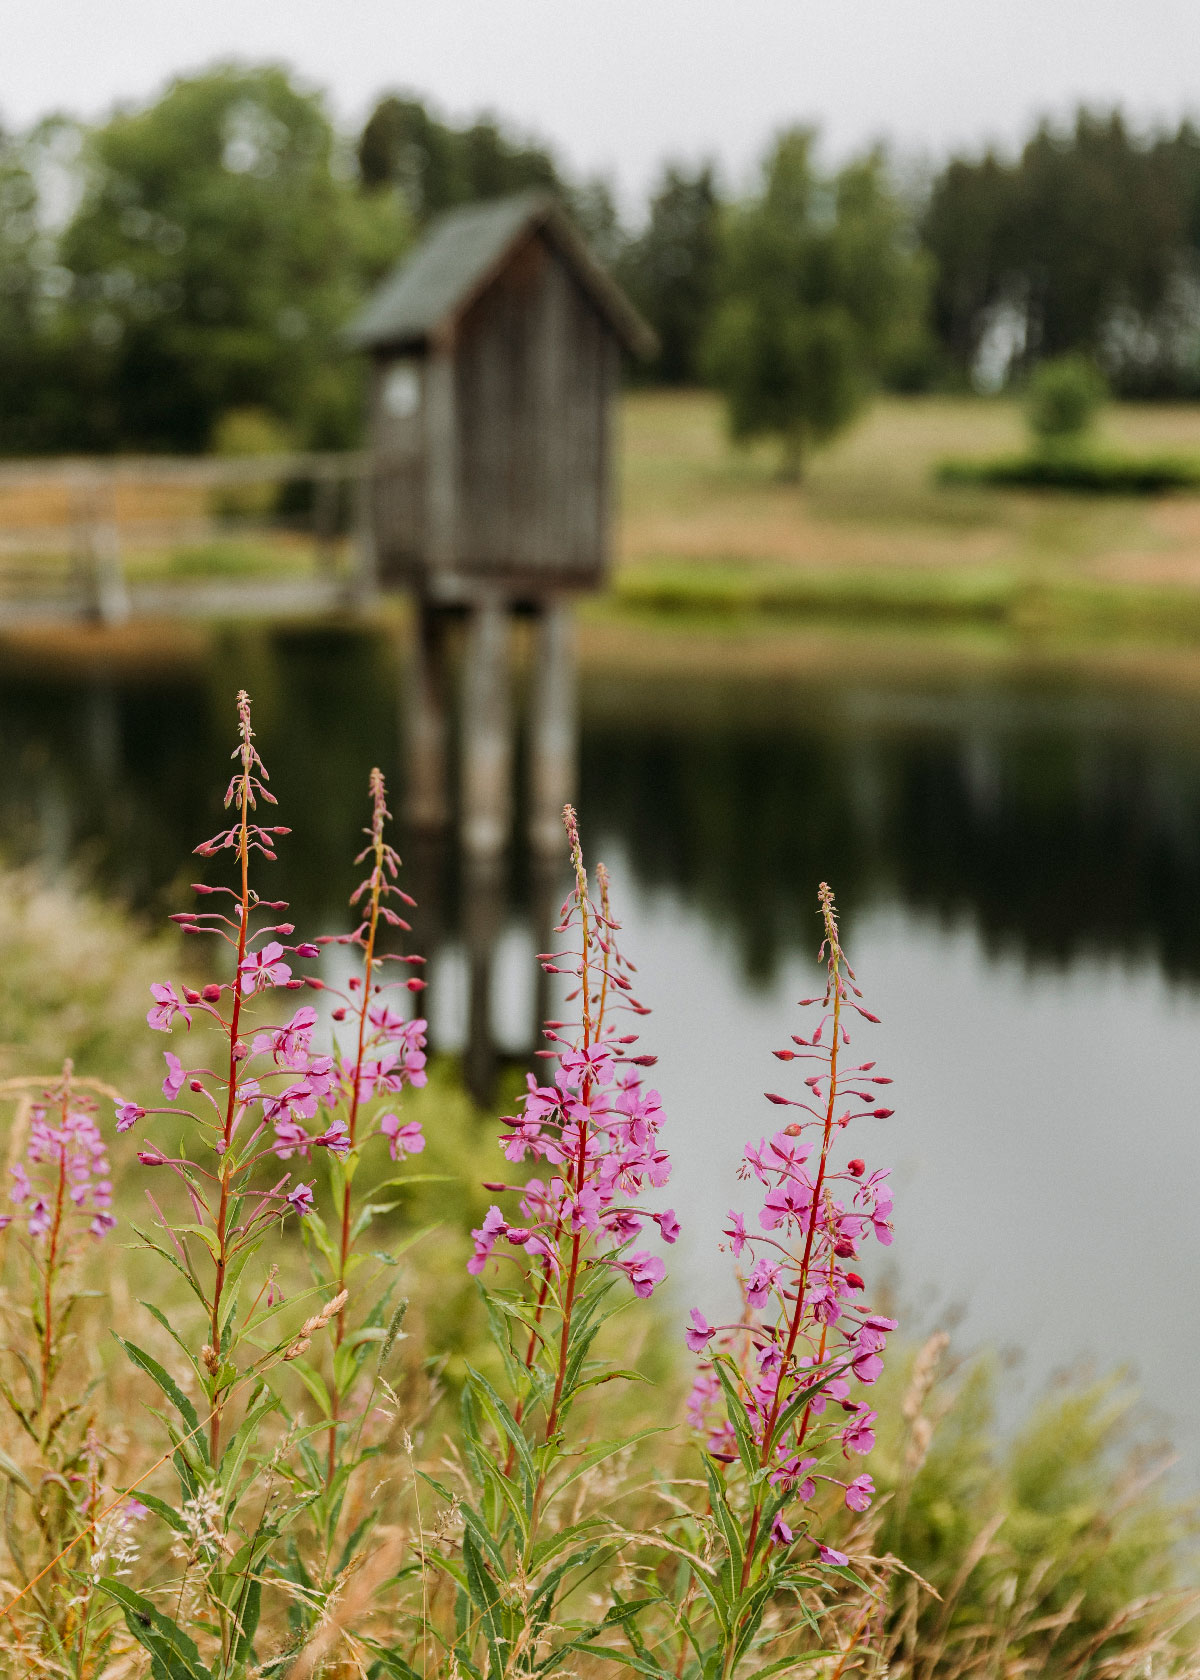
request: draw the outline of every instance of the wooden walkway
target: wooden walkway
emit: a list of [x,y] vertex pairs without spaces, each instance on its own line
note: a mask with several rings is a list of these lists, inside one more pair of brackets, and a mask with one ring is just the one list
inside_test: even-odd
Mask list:
[[[296,454],[228,459],[154,457],[0,462],[0,628],[79,620],[117,624],[133,619],[305,618],[361,611],[377,593],[363,494],[370,458],[360,454]],[[129,554],[279,537],[257,524],[209,512],[215,498],[265,494],[266,500],[283,484],[310,484],[311,514],[286,532],[299,564],[283,561],[277,578],[252,570],[215,577],[147,574],[127,565]],[[349,545],[338,534],[348,500],[354,510]]]

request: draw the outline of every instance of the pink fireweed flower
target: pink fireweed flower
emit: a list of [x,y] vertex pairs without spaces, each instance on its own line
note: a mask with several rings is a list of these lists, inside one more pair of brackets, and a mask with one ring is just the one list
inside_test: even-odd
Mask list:
[[279,1160],[288,1160],[296,1153],[308,1158],[314,1140],[306,1129],[288,1115],[284,1114],[274,1120],[273,1124],[274,1136],[273,1151]]
[[412,1121],[402,1124],[396,1114],[390,1112],[383,1115],[378,1122],[379,1130],[388,1140],[390,1156],[394,1161],[399,1160],[405,1155],[420,1153],[425,1149],[425,1141],[420,1122]]
[[846,1488],[844,1498],[845,1503],[848,1508],[857,1512],[863,1512],[870,1507],[875,1491],[873,1480],[869,1474],[863,1474],[853,1480]]
[[876,1413],[868,1408],[862,1407],[849,1425],[842,1431],[841,1438],[843,1448],[847,1453],[852,1452],[862,1455],[869,1453],[875,1445],[875,1436],[873,1425],[876,1420]]
[[252,1041],[252,1050],[258,1055],[270,1053],[278,1065],[295,1070],[303,1070],[308,1066],[311,1038],[318,1021],[317,1011],[309,1005],[298,1010],[287,1025],[269,1032],[257,1034]]
[[685,1331],[685,1340],[690,1351],[701,1352],[716,1333],[715,1328],[710,1325],[704,1314],[697,1309],[691,1309],[690,1316],[693,1324]]
[[644,1084],[643,1068],[654,1060],[636,1052],[637,1034],[625,1031],[624,1017],[648,1013],[632,994],[629,968],[617,947],[618,926],[610,911],[606,873],[599,869],[600,904],[590,897],[573,810],[565,812],[576,882],[556,933],[578,938],[578,949],[543,955],[546,972],[577,980],[581,1017],[573,1030],[558,1020],[545,1029],[552,1049],[544,1053],[558,1064],[545,1084],[529,1073],[518,1113],[503,1120],[499,1144],[507,1161],[544,1163],[556,1173],[547,1180],[529,1178],[521,1193],[521,1224],[509,1226],[496,1208],[477,1232],[469,1269],[478,1276],[499,1242],[508,1242],[514,1260],[521,1254],[538,1260],[534,1288],[564,1267],[574,1276],[580,1266],[603,1265],[623,1273],[637,1296],[647,1299],[666,1275],[662,1261],[643,1248],[627,1255],[626,1248],[651,1225],[665,1244],[677,1241],[680,1226],[674,1210],[653,1211],[639,1202],[670,1179],[670,1159],[658,1140],[663,1115],[659,1093]]
[[170,983],[153,983],[150,989],[155,1002],[146,1017],[148,1025],[155,1030],[170,1031],[176,1014],[181,1016],[190,1028],[192,1018],[191,1014]]
[[347,1123],[339,1117],[334,1119],[323,1134],[312,1139],[312,1148],[327,1148],[332,1154],[343,1157],[349,1153],[350,1145]]
[[641,1298],[648,1298],[652,1295],[654,1287],[665,1278],[665,1266],[662,1260],[646,1251],[637,1251],[630,1258],[617,1261],[616,1264],[627,1273],[633,1285],[635,1293]]
[[785,1487],[799,1502],[806,1503],[813,1498],[815,1491],[815,1481],[808,1473],[818,1462],[816,1458],[811,1456],[803,1458],[792,1456],[769,1477],[771,1485]]
[[145,1118],[146,1110],[135,1103],[128,1102],[116,1104],[116,1128],[120,1133],[129,1130],[138,1120]]
[[311,1211],[314,1201],[314,1194],[312,1185],[307,1183],[298,1183],[288,1194],[286,1199],[291,1208],[303,1216]]
[[276,941],[270,941],[260,951],[248,953],[239,966],[239,981],[243,995],[249,995],[259,990],[281,986],[291,979],[292,971],[289,965],[279,960],[284,956],[284,947]]
[[168,1070],[162,1086],[163,1093],[168,1099],[173,1101],[179,1094],[187,1078],[187,1074],[179,1058],[170,1052],[164,1052]]
[[[878,1380],[893,1319],[871,1312],[862,1304],[863,1276],[844,1267],[869,1237],[890,1245],[892,1202],[885,1168],[867,1174],[866,1160],[856,1155],[840,1170],[833,1153],[847,1124],[877,1109],[856,1107],[874,1082],[873,1064],[850,1066],[850,1022],[855,1014],[873,1022],[842,950],[832,895],[823,884],[820,894],[826,985],[817,1029],[793,1037],[796,1048],[776,1053],[784,1064],[799,1063],[799,1094],[769,1093],[771,1103],[790,1107],[796,1118],[785,1129],[746,1145],[738,1177],[761,1195],[755,1221],[732,1209],[722,1235],[736,1258],[743,1258],[743,1310],[739,1323],[716,1333],[695,1309],[684,1340],[704,1358],[688,1407],[689,1421],[710,1447],[725,1436],[723,1393],[713,1380],[715,1361],[726,1371],[744,1410],[754,1449],[745,1469],[787,1495],[776,1521],[793,1533],[790,1507],[805,1508],[805,1524],[813,1527],[820,1477],[812,1472],[832,1454],[865,1454],[873,1448],[875,1414],[858,1394]],[[875,1489],[871,1476],[863,1473],[844,1486],[844,1505],[857,1513],[869,1509]],[[752,1545],[761,1542],[766,1495],[754,1493],[746,1517]],[[845,1567],[847,1554],[814,1540],[823,1562]]]
[[494,1205],[489,1208],[480,1228],[473,1230],[471,1234],[475,1245],[474,1252],[467,1264],[467,1270],[474,1275],[481,1273],[490,1256],[496,1240],[506,1232],[507,1228],[502,1211]]
[[777,1263],[760,1258],[755,1264],[746,1285],[746,1298],[750,1306],[757,1309],[767,1305],[771,1292],[781,1273],[781,1268]]

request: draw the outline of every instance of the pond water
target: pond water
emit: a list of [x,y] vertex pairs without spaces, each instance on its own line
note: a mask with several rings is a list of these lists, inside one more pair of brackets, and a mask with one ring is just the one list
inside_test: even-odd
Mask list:
[[[881,1024],[861,1037],[895,1081],[896,1118],[869,1124],[859,1152],[895,1169],[897,1242],[876,1255],[911,1323],[956,1314],[961,1344],[1019,1348],[1027,1391],[1082,1360],[1130,1366],[1194,1478],[1200,1477],[1198,1287],[1200,1277],[1200,701],[1072,683],[967,674],[941,680],[637,678],[590,671],[583,682],[580,805],[590,855],[610,864],[628,952],[637,964],[677,1168],[671,1198],[686,1224],[674,1267],[681,1304],[718,1304],[727,1282],[716,1244],[742,1143],[773,1124],[761,1092],[784,1077],[770,1053],[798,1029],[795,1000],[813,990],[816,882],[829,878],[839,893],[846,946]],[[370,764],[400,778],[398,655],[386,638],[288,633],[219,642],[206,662],[132,680],[0,670],[0,842],[11,855],[77,865],[140,908],[160,911],[190,874],[189,849],[215,825],[235,687],[252,686],[261,745],[292,834],[278,872],[304,930],[340,926]],[[503,885],[465,878],[449,847],[413,854],[419,935],[431,953],[430,1015],[436,1044],[452,1051],[491,1028],[476,1056],[526,1057],[533,1040],[539,912],[564,883],[539,881],[520,851]],[[491,989],[480,983],[479,952],[491,952]]]

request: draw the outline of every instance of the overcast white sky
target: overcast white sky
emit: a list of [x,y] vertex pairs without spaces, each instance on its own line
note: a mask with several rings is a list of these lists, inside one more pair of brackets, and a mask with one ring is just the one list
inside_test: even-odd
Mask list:
[[800,119],[819,123],[833,156],[882,135],[909,153],[940,155],[949,145],[1016,139],[1043,110],[1063,115],[1079,100],[1122,103],[1143,121],[1200,111],[1200,0],[597,0],[137,0],[1,0],[0,121],[18,127],[55,108],[95,117],[117,100],[144,100],[170,76],[225,56],[283,59],[328,92],[341,119],[358,121],[386,88],[413,88],[453,116],[489,108],[556,144],[576,170],[608,174],[628,205],[637,201],[662,159],[715,156],[733,182],[743,178],[773,128]]

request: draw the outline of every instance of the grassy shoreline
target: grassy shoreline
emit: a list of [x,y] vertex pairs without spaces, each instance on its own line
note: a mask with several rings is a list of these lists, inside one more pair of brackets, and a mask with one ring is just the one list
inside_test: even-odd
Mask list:
[[[803,487],[780,484],[769,448],[734,451],[725,440],[719,403],[705,391],[631,393],[623,402],[616,562],[609,592],[580,604],[583,668],[620,667],[632,657],[671,669],[791,672],[863,656],[894,674],[969,666],[1085,670],[1192,690],[1200,688],[1200,495],[1131,500],[939,485],[936,464],[949,452],[981,457],[1020,445],[1022,421],[1017,405],[1003,400],[928,398],[882,400],[850,435],[816,457]],[[228,626],[139,621],[110,631],[83,625],[0,627],[0,656],[8,666],[153,672],[201,661]],[[1105,416],[1105,440],[1127,450],[1190,451],[1200,445],[1200,408],[1122,404]],[[387,633],[403,634],[405,603],[389,599],[371,621]],[[267,557],[276,568],[300,563],[282,550]],[[174,556],[171,569],[183,576],[185,556]]]

